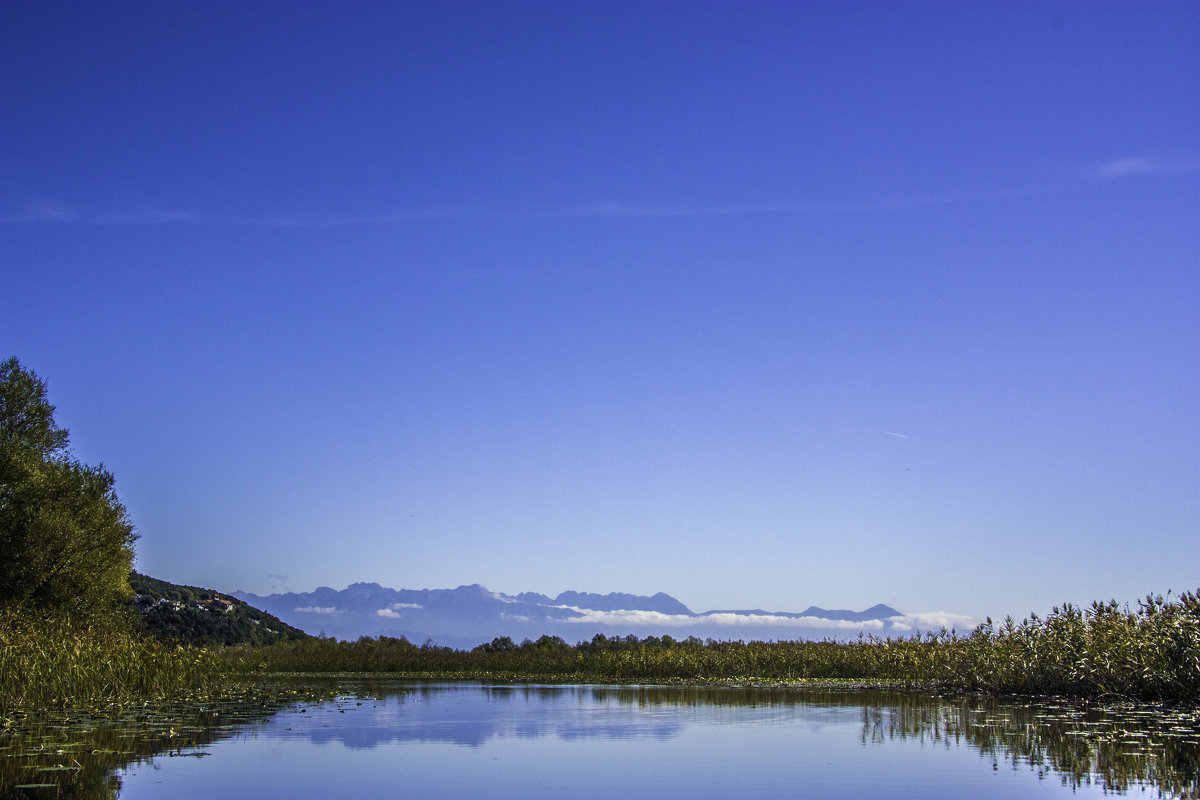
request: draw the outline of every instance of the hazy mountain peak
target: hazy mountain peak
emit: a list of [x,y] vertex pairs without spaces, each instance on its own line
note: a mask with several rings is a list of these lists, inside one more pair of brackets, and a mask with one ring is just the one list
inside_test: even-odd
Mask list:
[[[440,644],[469,648],[500,635],[517,639],[552,634],[573,642],[589,639],[596,633],[709,637],[719,639],[755,638],[768,639],[823,638],[830,636],[852,636],[863,630],[885,634],[901,614],[882,603],[862,611],[828,610],[813,606],[800,613],[736,610],[696,613],[664,591],[648,596],[616,592],[603,594],[565,590],[554,598],[533,591],[512,595],[498,594],[475,582],[450,589],[392,589],[373,582],[358,582],[340,591],[323,586],[312,592],[257,596],[238,591],[232,594],[311,634],[320,631],[339,638],[356,639],[362,636],[403,636],[414,642],[432,639]],[[912,631],[912,622],[900,629]]]
[[878,604],[865,610],[860,613],[869,614],[874,618],[879,618],[897,616],[902,616],[900,612],[884,604]]
[[619,610],[638,611],[654,611],[666,614],[674,614],[693,615],[692,611],[675,598],[661,592],[649,597],[615,592],[604,595],[571,591],[565,591],[558,595],[554,602],[563,605],[600,611],[615,611]]
[[815,606],[811,606],[803,612],[801,616],[806,616],[824,619],[850,621],[862,621],[887,618],[897,616],[901,616],[900,612],[880,603],[863,611],[858,612],[844,609],[826,609]]

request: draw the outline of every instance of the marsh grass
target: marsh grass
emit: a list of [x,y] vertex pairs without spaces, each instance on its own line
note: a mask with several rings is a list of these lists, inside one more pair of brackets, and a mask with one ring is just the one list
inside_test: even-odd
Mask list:
[[200,696],[246,676],[274,673],[374,673],[428,678],[611,683],[792,683],[828,681],[1013,694],[1162,701],[1200,705],[1200,595],[1187,592],[1172,599],[1151,595],[1131,609],[1114,602],[1056,608],[1047,617],[987,622],[965,636],[949,630],[906,638],[866,637],[850,641],[752,642],[600,635],[574,646],[552,635],[518,644],[502,637],[468,651],[407,642],[404,638],[367,637],[351,642],[318,637],[267,646],[197,648],[148,638],[125,615],[83,617],[0,608],[0,715],[12,708]]
[[1172,599],[1150,596],[1132,608],[1099,602],[1086,609],[1065,605],[1044,618],[1033,615],[1021,622],[986,623],[964,636],[948,630],[907,638],[864,637],[854,641],[750,642],[649,637],[597,638],[573,646],[551,636],[518,644],[502,637],[468,651],[411,643],[402,638],[366,637],[350,643],[323,638],[259,648],[230,648],[219,656],[229,672],[394,673],[429,677],[574,680],[584,682],[688,681],[794,682],[819,680],[872,681],[911,687],[934,687],[1001,694],[1020,694],[1200,703],[1200,596],[1189,592]]
[[967,688],[995,692],[1127,697],[1144,700],[1162,699],[1200,702],[1200,595],[1186,592],[1174,600],[1149,595],[1134,608],[1122,607],[1115,602],[1095,603],[1085,610],[1068,604],[1055,610],[1044,619],[1032,615],[1018,624],[1009,619],[999,626],[990,620],[963,639],[951,639],[947,647],[951,654],[939,677],[952,678]]
[[209,688],[220,680],[214,654],[201,649],[159,642],[141,634],[124,614],[79,617],[61,613],[33,612],[0,608],[0,714],[17,707],[64,705],[74,703],[166,698]]

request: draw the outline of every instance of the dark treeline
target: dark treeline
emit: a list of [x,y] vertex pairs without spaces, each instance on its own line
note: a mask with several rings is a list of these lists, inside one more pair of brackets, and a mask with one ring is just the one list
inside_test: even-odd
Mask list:
[[882,682],[984,692],[1196,702],[1200,699],[1200,594],[1186,593],[1175,598],[1148,597],[1132,609],[1111,603],[1095,603],[1085,610],[1068,604],[1043,619],[1034,615],[1021,622],[987,623],[966,635],[946,631],[902,639],[869,637],[851,641],[750,642],[650,637],[597,637],[572,645],[552,635],[517,643],[501,637],[468,651],[439,647],[429,642],[419,646],[402,638],[364,637],[352,643],[320,638],[253,649],[235,648],[226,651],[229,668],[246,672],[355,672],[508,679],[568,680],[586,682],[690,681],[789,681],[820,679]]

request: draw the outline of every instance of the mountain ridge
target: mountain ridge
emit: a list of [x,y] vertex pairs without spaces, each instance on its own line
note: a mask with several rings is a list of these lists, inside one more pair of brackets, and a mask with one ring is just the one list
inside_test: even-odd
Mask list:
[[351,639],[367,636],[403,636],[411,641],[431,640],[442,645],[470,647],[498,636],[535,638],[547,634],[578,642],[598,634],[677,635],[719,639],[786,639],[852,636],[860,632],[885,633],[902,613],[881,603],[861,611],[810,606],[802,612],[733,609],[695,612],[669,594],[640,595],[618,592],[603,594],[567,590],[554,597],[534,591],[511,595],[491,591],[479,584],[465,584],[452,589],[394,589],[375,582],[355,582],[340,591],[323,585],[310,592],[291,592],[260,595],[238,590],[230,595],[263,610],[304,631]]

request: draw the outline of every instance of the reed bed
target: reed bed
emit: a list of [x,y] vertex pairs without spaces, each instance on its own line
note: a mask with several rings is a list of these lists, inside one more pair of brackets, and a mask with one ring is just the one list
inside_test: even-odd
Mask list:
[[990,619],[964,639],[950,641],[951,657],[941,669],[966,688],[996,692],[1100,696],[1111,695],[1145,700],[1158,699],[1200,702],[1200,595],[1192,592],[1171,600],[1149,595],[1133,609],[1119,606],[1116,602],[1096,603],[1085,609],[1069,605],[1054,609],[1044,620],[1032,615],[1017,625],[1010,619],[997,626]]
[[1200,704],[1200,596],[1195,592],[1173,597],[1149,596],[1132,608],[1112,602],[1081,608],[1066,604],[1043,619],[1034,614],[1022,621],[987,622],[964,636],[947,630],[905,638],[865,637],[850,641],[723,641],[661,637],[597,637],[574,645],[552,636],[516,643],[504,636],[466,651],[386,637],[341,641],[322,637],[265,646],[197,648],[149,638],[122,615],[84,618],[60,614],[0,609],[0,714],[16,707],[192,697],[214,692],[243,676],[270,673],[385,673],[451,679],[547,680],[602,683],[679,682],[782,683],[808,681],[868,682],[1003,694],[1047,695]]
[[132,622],[123,615],[82,618],[66,614],[0,609],[0,714],[17,707],[60,706],[83,702],[107,702],[175,698],[212,688],[222,680],[214,652],[151,640],[134,629]]
[[1173,599],[1150,596],[1132,608],[1098,602],[1085,609],[1066,604],[1043,619],[1033,615],[1021,622],[985,623],[966,635],[947,630],[906,638],[867,637],[852,641],[750,642],[649,637],[597,638],[573,645],[551,635],[518,644],[502,637],[468,651],[411,643],[402,638],[363,638],[351,643],[322,638],[258,648],[229,648],[220,658],[230,672],[355,672],[479,678],[576,680],[583,682],[690,681],[784,682],[810,680],[870,681],[1001,694],[1022,694],[1200,703],[1200,596],[1187,592]]

